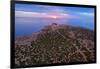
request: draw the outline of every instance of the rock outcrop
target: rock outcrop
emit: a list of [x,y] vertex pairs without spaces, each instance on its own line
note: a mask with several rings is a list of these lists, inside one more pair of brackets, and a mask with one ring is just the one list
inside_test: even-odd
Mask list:
[[15,66],[17,67],[21,67],[35,65],[48,64],[63,63],[67,63],[65,64],[70,63],[87,62],[91,62],[95,61],[95,51],[94,47],[95,49],[94,36],[94,31],[93,31],[86,29],[80,28],[64,25],[59,25],[55,23],[54,23],[51,25],[47,26],[43,28],[40,32],[34,33],[30,36],[16,38],[15,45]]

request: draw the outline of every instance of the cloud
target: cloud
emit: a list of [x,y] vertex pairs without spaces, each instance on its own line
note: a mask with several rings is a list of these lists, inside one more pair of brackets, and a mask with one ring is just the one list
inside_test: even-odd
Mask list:
[[15,14],[16,17],[40,17],[44,16],[44,17],[48,14],[44,13],[31,12],[20,11],[16,11]]
[[75,16],[70,14],[59,12],[33,12],[19,11],[15,11],[15,17],[25,17],[38,18],[51,18],[55,16],[55,17],[62,18],[78,18]]
[[81,12],[79,13],[80,15],[89,16],[94,17],[94,13],[92,12]]

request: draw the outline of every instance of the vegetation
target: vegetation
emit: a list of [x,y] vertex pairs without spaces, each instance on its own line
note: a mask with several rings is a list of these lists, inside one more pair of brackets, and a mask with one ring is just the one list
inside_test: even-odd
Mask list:
[[71,26],[64,26],[60,25],[56,27],[56,30],[52,30],[52,25],[50,26],[45,28],[40,32],[39,32],[35,41],[34,39],[33,41],[34,37],[32,37],[25,39],[21,41],[17,40],[15,42],[15,65],[16,67],[20,67],[32,65],[50,64],[59,63],[64,63],[68,64],[66,63],[82,62],[90,62],[95,61],[94,54],[95,56],[94,49],[94,32],[86,29],[70,27]]

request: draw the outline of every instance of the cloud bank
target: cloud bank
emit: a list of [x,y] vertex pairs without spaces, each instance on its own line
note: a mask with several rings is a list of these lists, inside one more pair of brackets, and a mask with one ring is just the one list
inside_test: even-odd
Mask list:
[[20,11],[15,11],[15,17],[25,17],[38,18],[54,18],[52,17],[61,18],[76,18],[78,17],[70,14],[64,13],[60,13],[48,12],[43,12],[45,13],[41,12],[32,12]]

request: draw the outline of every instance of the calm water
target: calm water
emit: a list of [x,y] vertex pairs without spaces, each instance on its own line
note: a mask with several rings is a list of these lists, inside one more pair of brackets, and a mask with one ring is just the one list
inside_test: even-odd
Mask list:
[[24,36],[22,35],[26,36],[24,35],[30,35],[34,32],[37,32],[41,30],[44,26],[49,25],[53,23],[63,24],[68,25],[79,27],[88,28],[86,29],[94,30],[94,23],[93,22],[95,21],[82,20],[83,19],[77,20],[73,19],[69,20],[71,19],[68,20],[64,19],[63,20],[57,19],[33,19],[35,20],[31,19],[25,19],[25,18],[20,20],[19,22],[19,19],[21,18],[16,18],[15,23],[15,30],[16,34],[15,32],[16,36]]

